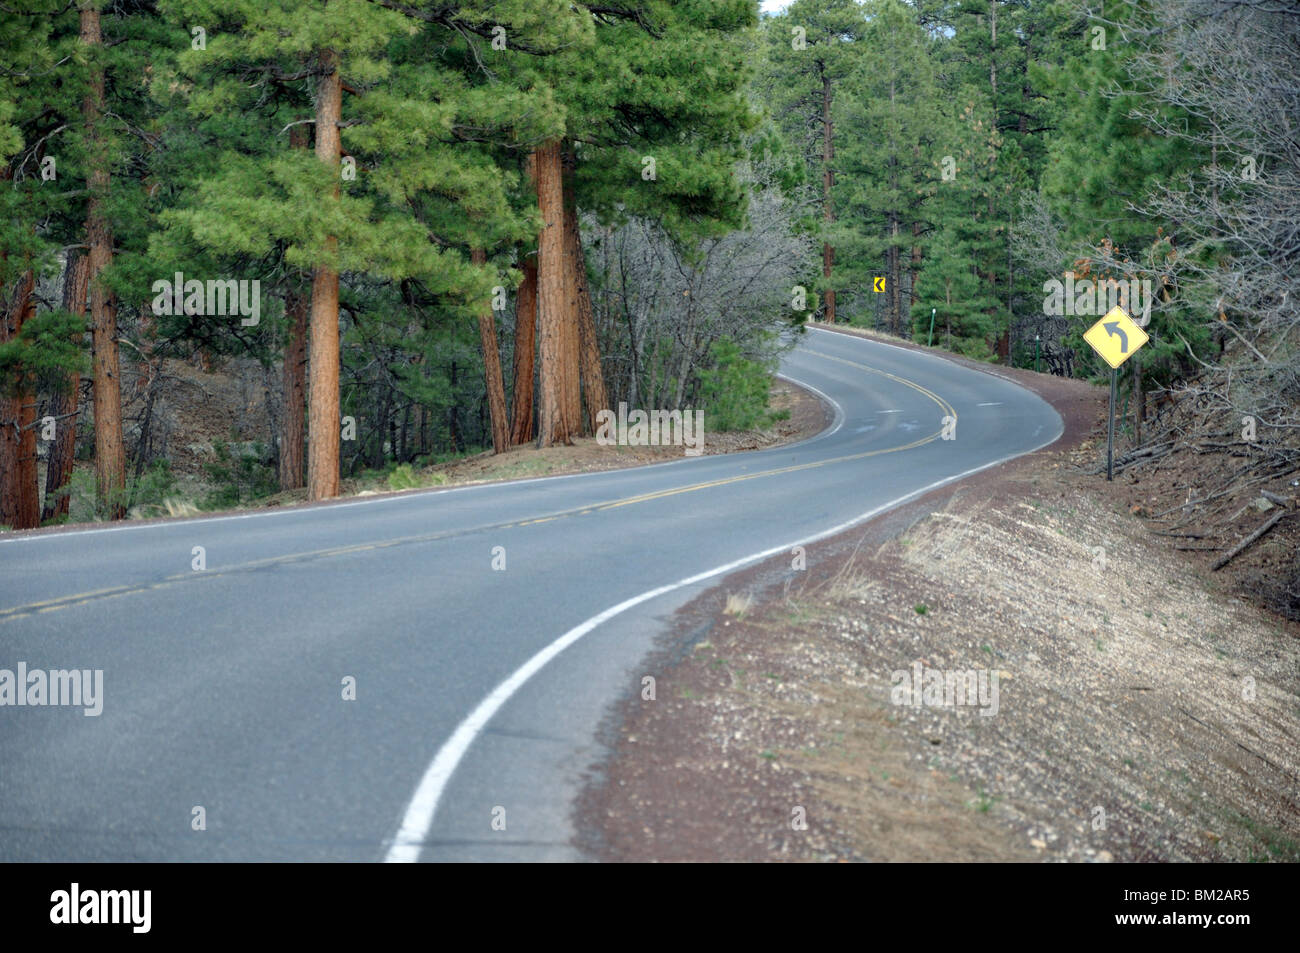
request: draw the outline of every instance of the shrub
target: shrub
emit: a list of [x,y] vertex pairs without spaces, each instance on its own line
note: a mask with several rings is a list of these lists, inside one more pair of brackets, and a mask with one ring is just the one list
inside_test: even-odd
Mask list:
[[215,485],[205,498],[205,506],[211,509],[233,506],[242,502],[273,494],[278,488],[278,478],[275,469],[265,463],[265,448],[259,443],[235,446],[218,440],[213,444],[217,459],[214,463],[205,464],[205,470]]
[[768,409],[771,370],[763,364],[744,357],[738,344],[733,341],[723,339],[715,342],[711,350],[714,366],[701,372],[700,402],[706,415],[707,424],[712,431],[752,430],[770,424],[776,417]]
[[414,473],[410,464],[399,464],[388,476],[388,483],[391,490],[402,490],[416,487],[420,484]]

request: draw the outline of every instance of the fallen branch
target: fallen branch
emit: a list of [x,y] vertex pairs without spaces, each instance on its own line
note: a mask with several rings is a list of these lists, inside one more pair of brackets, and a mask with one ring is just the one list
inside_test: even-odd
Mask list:
[[1222,568],[1243,551],[1275,526],[1287,514],[1287,510],[1280,510],[1263,525],[1245,538],[1213,565],[1212,570],[1216,571]]
[[[1172,452],[1174,445],[1171,441],[1152,445],[1123,453],[1114,459],[1113,468],[1117,472],[1140,461],[1146,463],[1162,458]],[[1101,472],[1106,468],[1100,464],[1086,472],[1093,474]]]
[[1237,491],[1248,488],[1259,483],[1268,482],[1276,478],[1276,474],[1270,472],[1253,478],[1242,485],[1237,482],[1240,478],[1254,469],[1259,464],[1252,464],[1243,468],[1236,473],[1228,484],[1211,494],[1195,500],[1189,500],[1183,504],[1177,505],[1155,515],[1152,519],[1157,520],[1176,511],[1208,502]]

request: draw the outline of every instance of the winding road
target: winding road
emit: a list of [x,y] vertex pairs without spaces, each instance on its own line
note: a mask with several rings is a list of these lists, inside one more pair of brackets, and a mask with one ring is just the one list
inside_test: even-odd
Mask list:
[[[252,861],[577,860],[571,807],[586,769],[603,754],[595,730],[611,704],[640,688],[640,663],[671,613],[733,570],[843,529],[952,480],[1056,441],[1063,424],[1049,404],[1012,382],[919,351],[815,329],[783,360],[782,375],[819,392],[837,409],[833,426],[805,442],[749,453],[699,457],[641,468],[415,493],[280,511],[0,538],[0,670],[102,669],[103,713],[89,717],[76,707],[0,707],[0,861]],[[201,546],[206,568],[193,568]],[[956,419],[944,440],[944,417]]]

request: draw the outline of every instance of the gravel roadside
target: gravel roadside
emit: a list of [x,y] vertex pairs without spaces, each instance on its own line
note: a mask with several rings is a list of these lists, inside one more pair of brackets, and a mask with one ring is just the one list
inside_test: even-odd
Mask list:
[[593,768],[575,811],[581,849],[601,860],[1097,861],[1299,860],[1300,627],[1234,597],[1230,586],[1147,532],[1122,499],[1083,471],[1093,460],[1106,395],[1084,383],[998,367],[1054,404],[1067,424],[1058,444],[940,490],[808,550],[806,570],[781,557],[734,575],[678,612],[645,672],[656,677],[655,700],[630,695],[609,714],[601,731],[614,756]]

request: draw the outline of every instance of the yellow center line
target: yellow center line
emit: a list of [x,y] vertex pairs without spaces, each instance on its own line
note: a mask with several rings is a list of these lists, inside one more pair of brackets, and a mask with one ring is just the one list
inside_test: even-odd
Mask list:
[[802,352],[871,372],[911,388],[923,394],[935,402],[950,415],[956,419],[957,415],[955,409],[944,399],[932,391],[915,382],[866,365],[810,349]]
[[[942,434],[940,430],[901,446],[883,448],[745,474],[622,498],[557,512],[544,516],[459,530],[452,530],[288,554],[240,563],[224,569],[173,574],[153,583],[123,585],[84,592],[0,610],[0,624],[18,617],[52,611],[93,601],[169,587],[178,583],[206,578],[217,578],[242,572],[322,558],[328,558],[415,543],[429,542],[479,532],[496,531],[534,525],[572,516],[578,516],[765,477],[796,472],[913,449],[932,442]],[[912,388],[930,399],[955,419],[957,413],[946,400],[916,382],[855,362],[813,350],[802,352],[871,372]]]

